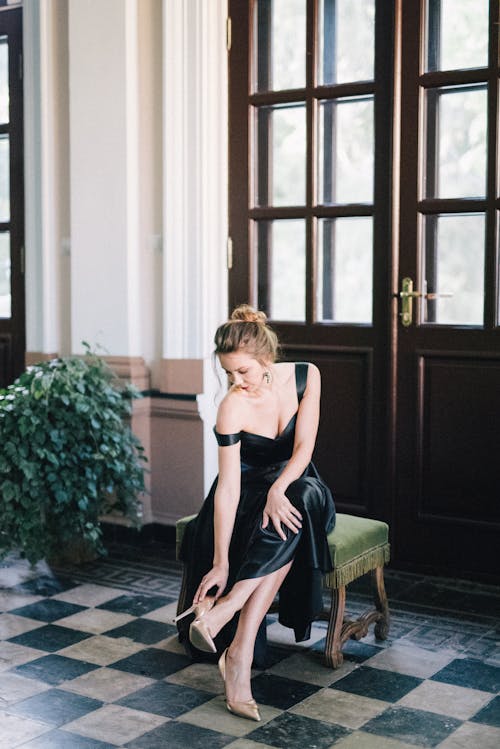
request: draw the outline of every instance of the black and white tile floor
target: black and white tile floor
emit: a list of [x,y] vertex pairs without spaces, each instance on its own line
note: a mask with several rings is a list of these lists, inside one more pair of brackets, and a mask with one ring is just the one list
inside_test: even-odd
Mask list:
[[[310,642],[297,646],[272,616],[268,619],[269,663],[265,670],[253,672],[253,693],[261,708],[262,722],[258,724],[230,715],[224,707],[223,685],[214,664],[190,662],[179,644],[172,623],[180,581],[180,570],[171,548],[143,550],[113,545],[108,558],[85,566],[52,570],[41,564],[33,571],[23,562],[12,558],[0,565],[0,749],[110,749],[117,746],[132,749],[219,749],[264,749],[271,746],[286,749],[405,749],[417,746],[444,749],[498,749],[500,745],[500,588],[386,571],[386,579],[392,614],[390,638],[382,644],[371,636],[346,644],[344,665],[335,671],[325,667],[321,657],[326,624],[316,623]],[[368,596],[365,578],[348,591],[348,612],[362,611]]]

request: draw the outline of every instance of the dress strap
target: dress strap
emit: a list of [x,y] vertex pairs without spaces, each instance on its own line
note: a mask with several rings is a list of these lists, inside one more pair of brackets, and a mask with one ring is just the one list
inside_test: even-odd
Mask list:
[[218,432],[214,426],[213,430],[219,446],[230,446],[238,443],[241,439],[241,433],[226,434],[222,434]]
[[295,373],[298,401],[300,405],[300,403],[304,394],[307,382],[308,366],[308,362],[295,362]]

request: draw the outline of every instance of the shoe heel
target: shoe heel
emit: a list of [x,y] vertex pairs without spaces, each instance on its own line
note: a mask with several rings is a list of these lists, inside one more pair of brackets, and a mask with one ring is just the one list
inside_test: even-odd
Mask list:
[[195,609],[195,605],[192,605],[187,609],[173,618],[173,622],[176,623],[180,620],[192,613],[193,613]]

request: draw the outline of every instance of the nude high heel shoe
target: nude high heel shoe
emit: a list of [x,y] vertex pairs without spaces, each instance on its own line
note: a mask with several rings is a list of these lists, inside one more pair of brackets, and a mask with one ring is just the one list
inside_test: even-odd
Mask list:
[[[260,722],[261,718],[257,704],[254,699],[245,702],[239,701],[233,702],[229,702],[226,694],[226,701],[227,709],[232,713],[241,717]],[[225,684],[225,667],[227,648],[222,654],[218,662],[219,669],[224,682]]]
[[204,600],[197,604],[192,605],[181,613],[177,615],[173,618],[173,622],[176,623],[183,618],[187,616],[194,612],[196,620],[212,609],[216,601],[214,597],[210,597],[206,596]]
[[189,639],[193,646],[202,651],[216,653],[217,651],[215,644],[207,626],[202,616],[194,620],[191,624],[189,630]]

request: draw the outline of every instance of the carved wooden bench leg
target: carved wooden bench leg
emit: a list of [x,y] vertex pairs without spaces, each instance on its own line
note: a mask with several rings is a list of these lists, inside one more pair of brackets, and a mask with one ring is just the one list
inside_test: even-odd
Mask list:
[[342,643],[341,639],[346,599],[346,588],[343,586],[337,589],[331,589],[331,602],[329,622],[328,626],[325,650],[325,658],[327,665],[333,668],[338,668],[343,662],[343,657],[341,649]]
[[390,616],[387,597],[384,582],[384,567],[376,567],[372,572],[372,581],[374,592],[374,598],[375,606],[381,616],[375,624],[374,630],[375,638],[383,640],[387,639],[390,623]]

